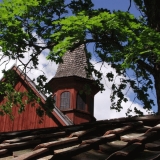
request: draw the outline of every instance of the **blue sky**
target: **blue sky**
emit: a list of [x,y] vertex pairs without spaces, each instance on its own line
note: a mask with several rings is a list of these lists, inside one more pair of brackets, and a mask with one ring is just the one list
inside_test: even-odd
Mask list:
[[[95,5],[96,10],[98,8],[106,8],[112,11],[112,10],[116,10],[127,11],[130,3],[130,0],[92,0],[92,1]],[[134,14],[135,16],[139,16],[140,14],[135,5],[133,1],[132,0],[132,4],[130,9],[130,13]]]

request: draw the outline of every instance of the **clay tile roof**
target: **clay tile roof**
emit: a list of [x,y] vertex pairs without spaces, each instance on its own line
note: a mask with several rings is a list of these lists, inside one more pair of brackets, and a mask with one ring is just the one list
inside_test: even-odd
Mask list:
[[57,71],[54,78],[64,77],[75,76],[76,76],[89,79],[93,79],[92,77],[88,78],[87,75],[86,69],[87,65],[87,60],[86,56],[85,49],[84,45],[80,45],[80,46],[71,52],[66,52],[64,56],[63,57],[63,63],[59,64]]
[[130,160],[128,159],[137,160],[156,160],[160,159],[160,116],[146,116],[142,117],[124,118],[110,120],[106,120],[89,123],[84,123],[84,124],[53,128],[49,128],[23,131],[7,133],[0,133],[0,159],[3,160],[11,159],[16,160],[25,160],[23,159],[32,160],[34,159],[39,160],[50,160],[48,159],[57,160],[65,159],[76,160],[115,160],[119,159]]

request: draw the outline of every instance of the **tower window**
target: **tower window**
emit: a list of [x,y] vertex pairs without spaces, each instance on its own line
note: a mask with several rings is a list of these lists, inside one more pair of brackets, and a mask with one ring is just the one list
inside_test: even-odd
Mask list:
[[65,109],[69,109],[70,107],[70,92],[63,92],[61,95],[60,101],[61,99],[60,105],[60,109],[65,110]]
[[86,110],[86,106],[85,108],[86,104],[86,95],[84,94],[79,94],[78,92],[77,97],[77,103],[76,108],[80,110]]

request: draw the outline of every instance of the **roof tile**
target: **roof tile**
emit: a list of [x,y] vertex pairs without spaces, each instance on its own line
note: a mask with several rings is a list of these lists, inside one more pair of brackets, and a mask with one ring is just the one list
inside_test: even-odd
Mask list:
[[12,144],[8,143],[4,143],[0,144],[0,149],[5,149],[11,148],[15,147],[13,148],[18,147],[22,147],[23,146],[37,144],[41,142],[41,140],[31,140],[33,141],[22,142],[24,141],[17,143],[10,143]]
[[124,159],[129,159],[132,155],[136,154],[140,154],[138,152],[142,151],[142,149],[143,147],[141,143],[134,143],[130,145],[121,150],[114,153],[109,157],[105,160],[116,160],[118,158],[123,159],[126,158]]
[[40,144],[37,146],[36,146],[34,150],[36,150],[40,148],[45,148],[43,147],[47,148],[59,145],[68,143],[78,141],[78,138],[76,137],[72,137],[74,138],[63,138],[56,141],[49,142]]
[[151,143],[147,143],[145,146],[145,148],[151,150],[151,151],[155,151],[160,150],[160,144]]
[[48,151],[48,149],[46,148],[40,148],[40,149],[27,153],[24,154],[13,159],[14,160],[25,160],[33,158]]
[[0,155],[2,155],[8,152],[8,150],[6,149],[1,149],[0,151]]

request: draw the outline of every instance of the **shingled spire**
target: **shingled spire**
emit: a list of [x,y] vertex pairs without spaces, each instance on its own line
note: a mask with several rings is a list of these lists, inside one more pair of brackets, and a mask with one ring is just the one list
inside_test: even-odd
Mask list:
[[99,90],[99,88],[95,81],[93,80],[92,76],[88,77],[86,69],[88,65],[87,64],[87,60],[86,56],[85,47],[84,45],[80,45],[80,46],[72,51],[66,52],[63,57],[63,63],[59,64],[56,74],[50,81],[49,84],[53,94],[53,98],[55,101],[55,105],[75,124],[78,124],[95,120],[93,113],[94,111],[94,96]]
[[73,76],[77,76],[82,78],[93,79],[92,76],[90,77],[87,76],[87,70],[86,72],[87,65],[87,61],[84,45],[82,45],[80,46],[73,51],[71,52],[66,52],[62,59],[63,59],[63,63],[59,64],[57,71],[55,75],[55,78],[66,77]]

